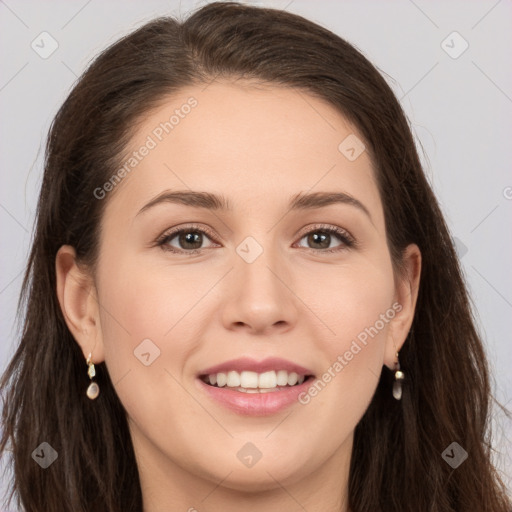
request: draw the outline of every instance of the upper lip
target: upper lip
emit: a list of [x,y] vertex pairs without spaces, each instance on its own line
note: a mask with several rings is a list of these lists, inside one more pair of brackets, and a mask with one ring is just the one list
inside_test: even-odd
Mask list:
[[277,370],[285,370],[289,372],[294,372],[300,375],[313,375],[312,371],[302,366],[285,359],[273,357],[258,361],[254,359],[246,357],[243,357],[223,362],[200,371],[199,375],[207,375],[231,371],[235,371],[239,372],[246,371],[252,371],[258,373],[263,373],[267,371]]

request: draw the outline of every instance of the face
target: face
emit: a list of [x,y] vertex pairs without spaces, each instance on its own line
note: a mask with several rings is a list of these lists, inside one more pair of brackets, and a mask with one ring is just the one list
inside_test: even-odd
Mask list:
[[[332,106],[305,93],[286,88],[217,82],[184,89],[145,117],[128,149],[134,159],[119,184],[104,187],[97,195],[107,202],[102,223],[99,264],[93,281],[98,304],[93,361],[104,361],[125,409],[141,473],[150,472],[154,482],[168,474],[190,475],[234,489],[263,490],[311,478],[325,468],[349,467],[353,431],[372,399],[383,365],[393,366],[395,350],[404,342],[411,315],[409,285],[395,278],[387,244],[383,211],[369,155],[362,147],[362,136]],[[192,197],[192,191],[218,196],[217,202]],[[91,335],[82,344],[86,356],[93,346]]]

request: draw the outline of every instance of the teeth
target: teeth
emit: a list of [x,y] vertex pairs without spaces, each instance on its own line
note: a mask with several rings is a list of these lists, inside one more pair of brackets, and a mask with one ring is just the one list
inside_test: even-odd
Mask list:
[[225,373],[217,373],[217,385],[218,387],[222,387],[226,385],[227,381],[227,377]]
[[277,384],[276,372],[274,371],[268,371],[270,372],[266,372],[259,375],[258,383],[258,387],[261,388],[275,388]]
[[240,376],[237,372],[233,371],[229,371],[227,375],[227,384],[226,382],[227,387],[239,387],[240,385]]
[[286,386],[288,383],[288,372],[283,370],[279,370],[277,373],[277,385],[282,386]]
[[298,374],[294,372],[292,372],[288,374],[288,385],[292,386],[296,384],[298,379]]
[[258,375],[256,372],[246,371],[242,371],[240,377],[240,386],[244,388],[258,388],[258,384],[259,380]]
[[250,394],[261,394],[280,391],[282,389],[278,387],[273,388],[263,389],[255,388],[257,389],[248,389],[241,387],[235,389],[238,391]]
[[249,371],[243,371],[239,374],[237,371],[221,372],[215,374],[211,374],[203,378],[205,382],[222,387],[236,388],[239,392],[255,393],[271,391],[278,391],[280,387],[299,385],[303,383],[305,379],[305,375],[299,375],[295,372],[289,372],[285,370],[281,370],[275,371],[274,370],[260,373]]

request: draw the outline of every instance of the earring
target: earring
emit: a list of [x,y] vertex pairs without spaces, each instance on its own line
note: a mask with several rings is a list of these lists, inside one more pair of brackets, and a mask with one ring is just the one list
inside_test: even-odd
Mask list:
[[91,361],[91,357],[92,353],[90,353],[87,359],[88,371],[88,375],[91,380],[86,392],[88,398],[92,400],[96,399],[99,394],[99,387],[97,383],[92,380],[96,374],[94,365]]
[[400,370],[400,366],[398,358],[398,352],[396,352],[395,373],[394,377],[395,377],[392,390],[393,396],[396,400],[400,400],[402,396],[402,382],[405,378],[404,373]]

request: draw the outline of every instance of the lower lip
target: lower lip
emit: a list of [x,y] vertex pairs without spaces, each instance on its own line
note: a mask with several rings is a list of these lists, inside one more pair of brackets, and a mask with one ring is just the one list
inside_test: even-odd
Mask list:
[[306,391],[313,381],[315,377],[308,377],[302,384],[291,387],[287,387],[279,391],[275,391],[263,393],[246,393],[223,387],[221,388],[209,385],[199,378],[197,380],[202,390],[212,399],[228,409],[241,415],[252,416],[264,416],[277,413],[298,402],[298,395]]

